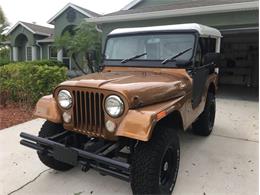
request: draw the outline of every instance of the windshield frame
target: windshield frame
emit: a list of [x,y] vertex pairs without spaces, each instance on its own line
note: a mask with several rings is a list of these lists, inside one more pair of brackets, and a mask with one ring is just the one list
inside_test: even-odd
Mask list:
[[[102,61],[102,66],[110,66],[131,67],[153,67],[174,68],[189,68],[194,63],[192,63],[196,52],[196,48],[198,40],[199,34],[196,30],[167,30],[163,31],[145,32],[140,32],[128,33],[120,34],[108,35],[104,46],[103,53],[104,58]],[[159,60],[141,59],[134,59],[125,63],[121,63],[122,59],[105,59],[105,52],[107,47],[107,43],[109,39],[116,37],[134,36],[139,35],[154,35],[156,34],[189,34],[193,35],[195,39],[194,40],[193,49],[191,57],[189,60],[181,60],[175,59],[177,60],[170,61],[166,64],[162,64],[160,63],[164,60],[158,59]]]

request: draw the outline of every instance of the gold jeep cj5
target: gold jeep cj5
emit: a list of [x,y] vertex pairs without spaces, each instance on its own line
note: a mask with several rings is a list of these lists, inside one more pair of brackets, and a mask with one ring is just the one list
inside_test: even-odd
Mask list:
[[79,165],[83,171],[94,169],[104,175],[111,175],[130,182],[134,194],[172,194],[178,173],[180,158],[180,148],[178,136],[178,130],[187,130],[190,126],[197,135],[208,136],[212,132],[215,116],[215,94],[217,87],[218,66],[220,65],[220,45],[221,35],[219,31],[213,28],[197,24],[182,24],[175,25],[117,29],[108,34],[104,50],[104,58],[99,72],[86,75],[66,81],[57,86],[51,95],[42,97],[37,104],[35,115],[46,120],[37,136],[21,133],[21,144],[36,150],[41,162],[51,168],[61,171],[65,171]]

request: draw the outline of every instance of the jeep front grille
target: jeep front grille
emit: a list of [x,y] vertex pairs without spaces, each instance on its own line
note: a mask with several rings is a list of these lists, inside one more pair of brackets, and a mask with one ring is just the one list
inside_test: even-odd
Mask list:
[[104,136],[104,113],[103,106],[102,106],[104,98],[104,94],[101,93],[93,90],[73,90],[72,92],[74,101],[73,112],[73,120],[74,130],[77,131],[81,132],[85,134],[96,136]]

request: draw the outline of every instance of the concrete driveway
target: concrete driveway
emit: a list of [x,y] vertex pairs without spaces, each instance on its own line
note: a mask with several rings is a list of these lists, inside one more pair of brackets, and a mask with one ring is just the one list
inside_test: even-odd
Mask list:
[[[216,122],[213,134],[206,138],[192,135],[190,132],[180,133],[181,145],[181,160],[178,178],[173,195],[258,195],[258,147],[259,143],[258,136],[258,101],[247,97],[235,98],[220,93],[217,103],[217,111]],[[102,176],[93,170],[86,173],[81,172],[80,168],[76,168],[64,173],[52,170],[41,164],[37,157],[36,152],[23,146],[19,145],[19,134],[22,130],[36,135],[44,121],[40,119],[35,120],[0,131],[0,195],[12,194],[19,195],[40,194],[70,195],[103,194],[131,194],[130,184],[109,176]]]

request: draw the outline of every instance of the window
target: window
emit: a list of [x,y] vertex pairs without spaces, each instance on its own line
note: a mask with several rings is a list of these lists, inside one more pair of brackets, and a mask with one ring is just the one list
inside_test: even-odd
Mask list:
[[[204,62],[204,56],[208,53],[215,53],[216,51],[216,39],[212,38],[201,38],[200,37],[199,42],[196,55],[196,59],[195,61],[197,66],[205,65]],[[200,60],[198,59],[200,58]],[[199,56],[200,54],[200,57]]]
[[68,68],[70,68],[70,58],[63,58],[63,62],[66,66],[67,65]]
[[202,51],[204,56],[206,53],[215,53],[216,49],[216,39],[212,38],[200,38],[202,46]]
[[195,37],[193,34],[183,33],[166,33],[150,34],[146,33],[148,34],[118,36],[109,38],[106,45],[105,54],[106,60],[120,60],[129,58],[139,54],[146,53],[148,54],[135,60],[164,60],[173,56],[187,49],[192,48],[191,50],[180,56],[175,59],[178,60],[190,60],[193,54],[194,43],[195,41]]
[[202,55],[201,42],[199,42],[197,48],[195,58],[195,66],[201,66],[202,59]]
[[209,52],[215,53],[216,51],[216,39],[210,38],[209,41],[208,45],[209,43]]
[[57,59],[57,49],[53,46],[49,46],[49,59]]
[[63,63],[66,64],[69,69],[70,69],[71,59],[70,59],[68,51],[65,49],[63,49]]
[[69,58],[68,51],[65,49],[63,49],[63,57],[68,58]]
[[26,50],[26,60],[28,61],[32,61],[32,48],[31,47],[27,47]]

